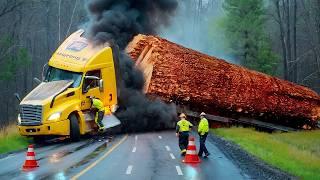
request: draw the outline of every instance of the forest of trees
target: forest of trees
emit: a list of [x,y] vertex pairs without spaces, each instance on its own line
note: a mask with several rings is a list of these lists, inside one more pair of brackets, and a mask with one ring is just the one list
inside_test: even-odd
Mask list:
[[320,93],[320,58],[319,54],[320,46],[320,1],[316,0],[272,0],[268,1],[254,0],[225,0],[223,5],[226,15],[223,23],[229,44],[230,48],[242,65],[271,75],[278,75],[279,77],[311,88]]
[[22,98],[37,85],[33,80],[34,77],[41,79],[43,65],[48,62],[51,55],[58,46],[69,34],[78,29],[81,24],[86,22],[87,18],[85,6],[85,0],[0,0],[0,20],[1,24],[0,29],[0,87],[0,121],[3,126],[11,122],[15,122],[18,111],[19,102],[13,95],[16,91]]
[[[311,88],[319,93],[320,89],[320,0],[185,0],[179,2],[179,8],[169,27],[164,27],[159,34],[169,39],[206,53],[223,58],[250,68],[282,78]],[[43,66],[48,60],[53,52],[64,39],[75,30],[84,26],[88,19],[86,9],[86,0],[0,0],[0,7],[0,88],[0,124],[7,124],[15,121],[18,111],[18,102],[13,95],[17,91],[23,98],[36,84],[33,80],[34,76],[41,79]]]

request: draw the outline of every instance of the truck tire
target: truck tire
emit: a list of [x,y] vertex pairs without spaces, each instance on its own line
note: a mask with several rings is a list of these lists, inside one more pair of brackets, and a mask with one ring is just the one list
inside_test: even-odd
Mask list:
[[71,141],[76,142],[80,140],[80,130],[77,117],[74,114],[69,117],[70,123],[70,137]]

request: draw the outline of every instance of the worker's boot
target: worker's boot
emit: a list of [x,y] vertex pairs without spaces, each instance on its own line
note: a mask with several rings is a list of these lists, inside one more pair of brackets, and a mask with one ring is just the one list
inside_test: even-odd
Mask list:
[[181,156],[185,156],[186,154],[186,149],[182,149],[184,150],[181,150]]
[[99,130],[97,130],[101,132],[104,131],[104,127],[99,127]]

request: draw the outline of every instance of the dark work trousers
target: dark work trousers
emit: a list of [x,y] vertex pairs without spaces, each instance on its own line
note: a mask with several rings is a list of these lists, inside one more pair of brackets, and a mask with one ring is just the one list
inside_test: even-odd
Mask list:
[[207,155],[208,153],[208,151],[206,147],[205,143],[208,133],[203,134],[205,135],[199,135],[200,139],[199,142],[200,140],[200,149],[198,155],[201,156],[202,156],[203,152]]
[[97,117],[96,118],[96,122],[100,129],[101,128],[104,126],[102,122],[104,115],[105,112],[103,111],[98,111],[96,115]]
[[181,151],[185,149],[187,149],[188,144],[189,132],[187,131],[183,132],[180,132],[179,135],[179,146]]

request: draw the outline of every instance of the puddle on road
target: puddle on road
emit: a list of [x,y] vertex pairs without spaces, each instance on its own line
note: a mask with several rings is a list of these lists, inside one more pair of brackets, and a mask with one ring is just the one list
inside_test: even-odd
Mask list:
[[13,170],[15,171],[11,171],[3,174],[0,174],[0,179],[12,179],[20,175],[20,170]]
[[[63,150],[44,157],[37,159],[38,161],[43,159],[48,158],[49,160],[49,162],[59,162],[61,158],[62,158],[68,155],[85,148],[89,146],[95,142],[93,141],[89,141],[89,142],[79,146],[71,150]],[[66,145],[68,145],[67,143]]]
[[113,138],[112,136],[108,137],[101,137],[94,140],[101,142],[105,142],[103,144],[96,148],[93,152],[86,156],[79,162],[69,168],[68,170],[72,169],[77,168],[88,163],[90,161],[98,156],[101,152],[105,151],[109,142],[112,142]]
[[74,165],[70,167],[70,169],[79,167],[80,166],[87,164],[88,162],[96,157],[107,148],[107,144],[105,143],[104,143],[98,147],[91,153],[83,158],[81,161]]
[[[96,136],[98,137],[93,137],[86,143],[75,148],[71,150],[63,150],[41,158],[37,159],[37,161],[44,160],[42,159],[48,158],[50,164],[51,163],[56,163],[60,162],[62,158],[73,153],[85,148],[93,144],[93,143],[105,141],[103,142],[107,142],[100,145],[94,150],[89,154],[82,159],[81,161],[70,167],[64,170],[54,173],[53,174],[49,173],[46,175],[41,175],[42,179],[44,176],[46,180],[47,178],[51,179],[55,179],[59,177],[58,179],[64,179],[66,172],[68,172],[72,169],[79,167],[88,163],[93,159],[97,157],[101,152],[105,151],[107,147],[107,143],[112,141],[113,137],[106,136],[100,137]],[[21,168],[19,168],[15,169],[15,170],[7,172],[3,174],[0,174],[0,179],[12,178],[16,178],[25,173],[21,171]],[[26,174],[27,175],[31,173]],[[64,144],[67,145],[69,144]]]
[[199,179],[199,176],[201,172],[200,164],[186,164],[185,169],[184,167],[185,171],[185,175],[187,178],[188,179]]
[[107,149],[108,143],[112,141],[113,138],[111,137],[100,137],[98,138],[92,138],[93,142],[103,142],[101,141],[105,142],[103,143],[95,149],[89,154],[86,156],[80,161],[72,166],[68,168],[63,171],[60,171],[60,172],[45,176],[44,175],[45,179],[56,179],[57,177],[61,177],[62,173],[65,178],[67,174],[71,173],[72,170],[84,165],[88,164],[91,160],[95,158],[99,155],[104,151]]
[[[89,142],[79,146],[71,150],[64,150],[56,153],[50,154],[52,155],[42,157],[36,160],[39,161],[48,158],[50,164],[51,163],[55,163],[60,162],[61,159],[66,156],[70,154],[80,150],[89,146],[95,142],[95,140],[91,140],[93,141],[89,141]],[[0,174],[0,179],[5,178],[14,178],[20,176],[21,174],[25,174],[29,176],[30,172],[26,173],[21,170],[21,168],[17,168],[17,169],[7,172],[3,174]],[[69,144],[64,144],[67,145]],[[60,147],[59,145],[58,147]],[[43,151],[42,153],[44,153]]]

